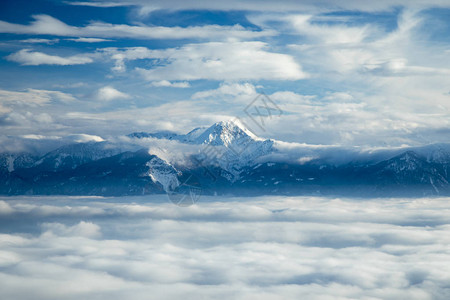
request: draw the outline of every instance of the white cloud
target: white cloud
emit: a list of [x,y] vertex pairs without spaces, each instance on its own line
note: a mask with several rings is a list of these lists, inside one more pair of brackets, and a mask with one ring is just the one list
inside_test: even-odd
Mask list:
[[101,7],[105,8],[110,7],[115,7],[126,6],[129,4],[117,2],[97,2],[77,1],[65,1],[66,4],[77,6],[82,6]]
[[111,86],[107,86],[100,88],[97,93],[97,98],[100,100],[105,101],[109,101],[119,99],[129,99],[130,95],[124,93],[119,91],[113,87]]
[[350,15],[344,18],[331,16],[324,17],[311,14],[266,14],[250,15],[249,20],[262,28],[275,30],[300,37],[302,43],[287,46],[292,50],[286,52],[295,58],[311,76],[311,82],[314,86],[312,94],[322,90],[322,85],[327,86],[324,95],[299,95],[286,90],[272,94],[274,99],[280,101],[284,110],[289,113],[269,128],[271,138],[276,138],[280,135],[290,136],[289,140],[325,144],[334,143],[363,145],[375,143],[393,145],[444,142],[445,138],[437,138],[439,131],[444,132],[449,123],[450,105],[448,92],[450,68],[445,47],[429,37],[433,24],[429,16],[412,6],[400,12],[397,17],[397,27],[392,30],[383,29],[379,22],[362,23]]
[[11,111],[11,109],[7,107],[4,107],[4,106],[0,104],[0,114],[7,113]]
[[[60,137],[62,136],[49,136],[34,134],[27,134],[20,136],[21,139],[30,140],[42,141],[43,145],[44,144],[50,140],[53,141],[61,141],[62,144],[75,143],[82,143],[94,141],[97,142],[101,142],[105,140],[102,137],[93,135],[85,134],[71,134],[66,136]],[[57,146],[51,146],[56,149],[59,145]]]
[[40,123],[49,124],[53,122],[53,120],[51,116],[47,113],[42,113],[38,114],[34,114],[33,118],[36,122]]
[[[314,75],[324,79],[342,80],[345,75],[353,81],[368,82],[367,76],[397,76],[408,77],[420,75],[428,75],[441,76],[449,73],[450,68],[448,64],[437,64],[437,57],[443,58],[442,48],[436,47],[431,43],[424,43],[424,35],[417,34],[420,28],[427,25],[427,19],[415,9],[406,9],[398,15],[398,25],[396,29],[388,32],[382,29],[377,22],[362,24],[348,16],[346,21],[340,21],[339,17],[327,17],[326,22],[322,20],[323,16],[292,14],[282,15],[276,14],[250,15],[249,20],[261,27],[295,35],[302,36],[302,44],[288,45],[295,52],[291,53],[308,68],[315,71]],[[435,54],[430,57],[429,53]]]
[[[69,112],[64,115],[64,120],[79,132],[83,132],[102,136],[109,135],[125,134],[130,133],[130,127],[134,131],[154,132],[164,130],[174,131],[180,133],[186,133],[198,126],[209,126],[216,122],[230,119],[233,115],[225,111],[218,113],[211,114],[211,107],[220,107],[221,103],[211,103],[211,101],[190,101],[184,101],[170,102],[154,106],[139,108],[131,108],[123,110],[96,113],[92,112]],[[237,107],[236,110],[241,110],[241,107]],[[112,121],[115,126],[110,126]]]
[[249,30],[237,24],[232,26],[207,25],[201,26],[179,27],[150,26],[142,25],[113,24],[101,22],[93,22],[83,27],[70,26],[59,20],[47,15],[37,15],[33,16],[35,20],[29,25],[18,24],[0,21],[0,33],[47,35],[82,37],[111,38],[159,39],[184,39],[188,38],[195,39],[250,39],[275,35],[274,31],[255,31]]
[[[331,45],[336,46],[344,44],[349,45],[359,43],[361,42],[370,35],[375,33],[375,28],[368,25],[361,25],[351,26],[337,22],[329,24],[325,22],[319,22],[323,17],[311,15],[312,14],[289,14],[285,15],[273,14],[260,14],[256,15],[249,15],[248,20],[262,28],[270,29],[274,25],[269,25],[271,21],[276,20],[280,27],[277,27],[279,31],[285,33],[302,35],[308,38],[305,44],[314,43],[319,43],[324,46],[327,45]],[[329,17],[329,20],[336,21],[338,18]]]
[[126,71],[126,67],[125,63],[128,61],[146,59],[153,58],[154,54],[153,50],[143,47],[134,47],[132,48],[127,48],[123,50],[119,50],[118,48],[108,48],[98,49],[99,52],[111,57],[115,62],[115,64],[112,70],[118,72],[122,72]]
[[327,92],[325,97],[323,97],[323,100],[328,101],[336,101],[347,102],[351,102],[355,100],[355,97],[349,93],[345,92]]
[[13,213],[14,211],[11,207],[7,202],[3,201],[0,200],[0,215],[5,215]]
[[[319,72],[327,73],[336,73],[348,76],[353,73],[367,80],[365,76],[395,76],[408,77],[420,75],[426,75],[441,76],[450,73],[450,65],[445,63],[440,65],[434,64],[435,58],[430,58],[429,53],[433,53],[438,57],[443,57],[439,47],[435,48],[431,44],[420,42],[425,37],[419,36],[417,32],[421,26],[425,26],[426,20],[415,10],[405,9],[398,17],[398,26],[394,31],[388,32],[381,31],[376,24],[364,25],[357,27],[351,27],[340,25],[312,25],[310,17],[298,16],[282,17],[295,27],[298,33],[311,39],[309,43],[293,46],[305,60],[321,57],[321,60],[314,60],[315,68],[319,67]],[[331,41],[339,44],[328,45]],[[428,56],[422,56],[425,51]],[[408,61],[414,61],[415,66]]]
[[197,9],[210,10],[223,10],[228,11],[232,10],[270,12],[293,12],[303,11],[326,12],[341,10],[352,11],[359,11],[372,12],[392,10],[393,8],[405,6],[412,6],[421,8],[438,7],[450,7],[449,3],[445,0],[431,0],[427,1],[417,0],[385,0],[365,2],[349,0],[336,2],[332,0],[317,1],[313,0],[305,0],[301,1],[291,0],[284,0],[276,2],[261,0],[249,0],[244,2],[237,0],[231,0],[226,2],[202,0],[153,0],[150,5],[147,0],[118,0],[114,1],[106,0],[98,0],[94,2],[71,2],[74,4],[85,5],[88,3],[93,6],[110,5],[135,5],[140,6],[143,11],[149,12],[161,9],[174,10],[193,10]]
[[123,49],[115,48],[109,48],[101,49],[100,52],[110,56],[115,62],[114,71],[122,72],[126,70],[126,61],[149,59],[165,63],[161,66],[156,65],[151,69],[136,68],[140,74],[150,81],[193,80],[203,79],[216,80],[257,80],[261,79],[278,80],[297,80],[307,78],[308,74],[302,71],[301,66],[289,55],[267,51],[268,45],[262,42],[211,42],[196,44],[187,44],[180,48],[172,48],[161,50],[153,50],[142,47],[127,48]]
[[201,146],[197,145],[192,145],[181,143],[177,141],[169,140],[161,140],[153,138],[131,139],[127,137],[123,136],[116,140],[120,142],[131,143],[135,145],[138,145],[143,148],[147,148],[150,154],[155,155],[173,165],[180,166],[192,166],[192,161],[190,157],[193,154],[198,154],[201,150]]
[[76,38],[66,39],[67,40],[77,42],[91,43],[106,42],[111,42],[112,40],[98,38],[94,38],[78,37],[80,38]]
[[[265,128],[264,137],[281,140],[311,144],[357,146],[399,146],[403,144],[415,145],[447,142],[443,136],[438,133],[449,126],[448,109],[442,106],[425,106],[419,110],[417,104],[413,104],[417,107],[412,111],[411,97],[403,103],[396,103],[398,108],[392,109],[393,104],[385,104],[380,96],[374,96],[370,99],[362,93],[352,91],[327,93],[321,97],[314,95],[301,95],[286,90],[267,95],[285,112],[278,118],[272,118]],[[401,84],[400,77],[397,84]]]
[[0,21],[0,32],[4,33],[23,34],[43,34],[61,36],[69,35],[76,36],[77,28],[66,24],[50,16],[46,15],[36,15],[32,17],[36,20],[30,24],[32,25],[24,25],[11,23],[3,21]]
[[67,139],[77,143],[82,143],[94,141],[95,142],[101,142],[105,140],[102,137],[94,135],[84,134],[75,134],[67,136]]
[[183,88],[189,88],[190,86],[189,82],[184,81],[182,82],[172,82],[165,80],[160,80],[162,81],[157,81],[151,82],[151,85],[155,87],[166,87]]
[[41,225],[43,230],[44,230],[46,235],[69,236],[80,236],[90,238],[97,238],[101,236],[101,231],[99,226],[91,222],[82,221],[77,224],[69,227],[59,223],[44,223]]
[[55,55],[51,55],[40,52],[33,51],[29,49],[23,49],[7,56],[6,59],[12,61],[20,63],[22,65],[32,66],[43,65],[60,65],[64,66],[71,65],[76,65],[92,63],[93,62],[92,58],[88,57],[85,55],[78,55],[63,57]]
[[450,228],[447,212],[450,207],[445,198],[395,199],[350,199],[307,197],[284,197],[238,198],[204,197],[199,204],[183,209],[168,203],[164,195],[107,199],[95,197],[67,197],[35,198],[31,197],[1,198],[0,203],[0,216],[10,221],[20,218],[21,224],[18,228],[14,222],[8,222],[2,227],[5,233],[0,234],[0,297],[7,299],[28,299],[31,293],[34,299],[122,299],[126,297],[134,299],[148,299],[149,294],[158,299],[300,299],[429,299],[446,300],[450,296],[447,260]]
[[431,107],[431,111],[418,113],[389,111],[381,105],[377,106],[364,101],[360,93],[351,92],[327,93],[322,97],[311,95],[303,95],[288,91],[282,91],[267,95],[283,110],[282,116],[265,119],[264,130],[260,130],[243,110],[257,97],[256,87],[248,83],[221,83],[218,88],[195,93],[190,100],[173,102],[136,109],[126,109],[108,112],[72,112],[64,115],[64,124],[70,124],[74,130],[102,136],[129,133],[131,128],[135,131],[154,132],[160,130],[169,130],[184,134],[198,126],[209,126],[215,122],[229,120],[235,117],[241,118],[251,130],[261,137],[292,142],[312,144],[354,146],[399,146],[404,144],[413,145],[446,142],[446,135],[442,133],[450,124],[447,112],[438,107]]
[[[297,80],[309,77],[301,68],[299,64],[289,55],[267,51],[268,45],[262,42],[230,42],[226,43],[216,42],[196,44],[189,44],[182,47],[162,50],[154,50],[146,51],[139,49],[142,54],[139,58],[156,59],[167,61],[167,63],[161,66],[157,65],[151,69],[136,68],[147,80],[196,80],[200,79],[219,80],[259,80],[263,79],[272,80]],[[117,60],[119,70],[123,64],[124,59],[136,59],[135,48],[122,52]]]
[[219,97],[220,98],[224,96],[230,96],[234,97],[243,95],[255,97],[257,94],[254,85],[247,83],[242,84],[236,83],[231,84],[229,83],[223,83],[216,89],[197,92],[192,96],[192,99],[209,98],[215,98]]
[[26,111],[22,112],[12,110],[11,112],[6,114],[2,116],[0,120],[2,126],[10,126],[17,127],[23,129],[30,129],[32,128],[36,130],[40,130],[47,127],[51,124],[53,124],[53,118],[50,114],[43,112],[42,113]]
[[32,89],[28,89],[22,92],[6,90],[0,90],[0,103],[12,105],[11,104],[17,105],[30,106],[42,105],[50,103],[52,101],[59,101],[68,103],[73,101],[76,99],[70,94],[65,93],[58,91],[44,90]]
[[26,43],[37,43],[50,44],[48,45],[54,44],[59,42],[59,39],[50,39],[34,38],[30,38],[28,39],[22,40],[19,42]]
[[60,137],[56,136],[48,136],[32,134],[25,134],[27,135],[23,135],[19,137],[25,139],[38,140],[55,139],[60,139]]

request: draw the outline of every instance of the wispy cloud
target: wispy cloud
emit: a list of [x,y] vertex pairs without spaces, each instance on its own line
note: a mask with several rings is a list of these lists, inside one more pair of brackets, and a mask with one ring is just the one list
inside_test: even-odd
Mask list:
[[151,82],[151,85],[155,87],[167,87],[182,88],[186,88],[190,87],[190,86],[189,82],[184,81],[180,82],[172,82],[165,80],[160,80],[162,81],[157,81]]
[[109,42],[110,42],[113,40],[97,38],[93,38],[79,37],[80,38],[75,38],[65,39],[67,40],[76,42],[89,43]]
[[103,2],[98,1],[94,2],[84,1],[63,1],[67,4],[77,6],[82,6],[99,7],[106,8],[111,7],[115,7],[126,6],[131,5],[124,2],[123,3],[119,2],[115,2],[111,1],[112,2],[102,1]]
[[32,106],[48,104],[52,101],[56,101],[69,102],[76,100],[71,94],[64,93],[59,91],[45,90],[32,89],[28,89],[25,91],[20,91],[0,90],[0,103],[7,103],[17,105],[21,105]]
[[20,40],[20,42],[25,43],[39,44],[39,43],[51,45],[59,42],[59,39],[52,39],[34,38],[28,38],[30,39]]
[[125,52],[120,53],[117,60],[116,69],[122,69],[124,59],[144,58],[165,60],[167,63],[161,66],[157,65],[151,69],[137,68],[137,71],[146,79],[151,81],[156,80],[196,80],[200,79],[219,80],[258,80],[262,79],[275,80],[297,80],[307,78],[308,74],[303,71],[301,67],[291,56],[280,53],[270,52],[266,43],[260,42],[231,42],[227,43],[211,42],[210,43],[194,44],[185,45],[180,48],[176,48],[161,50],[151,50],[140,56],[134,54],[135,49],[125,50]]
[[201,0],[158,0],[152,1],[150,5],[146,0],[117,0],[113,1],[107,0],[97,0],[89,2],[70,2],[73,4],[98,6],[105,5],[134,5],[139,7],[143,10],[149,12],[157,10],[193,10],[197,9],[212,10],[223,10],[228,11],[232,10],[272,12],[312,11],[317,12],[327,12],[339,10],[373,12],[391,10],[396,7],[406,6],[410,5],[422,8],[435,7],[450,8],[450,4],[444,0],[432,0],[428,1],[412,0],[385,0],[366,2],[347,0],[337,2],[332,0],[324,0],[319,2],[314,0],[305,0],[301,1],[289,0],[284,0],[276,2],[261,0],[251,0],[243,2],[238,0],[232,0],[224,2]]
[[73,65],[78,65],[92,63],[93,59],[84,55],[76,55],[65,57],[55,55],[51,55],[40,52],[35,51],[28,49],[23,49],[7,56],[6,59],[12,61],[19,63],[26,66],[51,65],[58,65],[62,66]]
[[248,30],[240,25],[228,26],[211,25],[182,27],[173,27],[117,24],[113,24],[101,22],[93,22],[83,27],[71,26],[49,15],[34,15],[35,20],[28,25],[18,24],[0,21],[0,33],[27,34],[64,36],[85,37],[110,38],[159,39],[234,39],[250,39],[267,36],[271,36],[277,34],[273,31],[260,31]]

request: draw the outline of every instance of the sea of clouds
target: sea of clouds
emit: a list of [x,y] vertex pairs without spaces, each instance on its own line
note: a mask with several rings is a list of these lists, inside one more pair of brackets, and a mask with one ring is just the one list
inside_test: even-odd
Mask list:
[[202,197],[198,204],[188,207],[179,207],[171,204],[164,196],[110,198],[92,197],[0,197],[0,299],[11,299],[244,299],[450,299],[450,198],[389,199],[350,199],[311,197],[280,197],[236,198]]

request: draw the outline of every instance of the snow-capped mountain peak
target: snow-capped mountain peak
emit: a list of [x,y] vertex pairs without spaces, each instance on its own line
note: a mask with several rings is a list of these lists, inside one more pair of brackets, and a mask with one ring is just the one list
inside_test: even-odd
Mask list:
[[166,131],[153,133],[139,132],[132,133],[126,136],[133,138],[139,139],[146,138],[151,138],[171,140],[176,140],[183,143],[203,145],[201,144],[206,144],[214,146],[224,146],[228,147],[242,144],[246,144],[250,141],[263,141],[247,129],[239,121],[222,121],[216,123],[209,127],[198,127],[186,134],[177,134],[173,132],[168,132]]
[[215,146],[229,146],[236,143],[241,145],[244,141],[253,140],[259,140],[256,136],[244,127],[243,125],[236,121],[224,121],[216,123],[207,129],[201,134],[198,137],[195,141],[195,143],[200,144],[209,144]]
[[[184,135],[180,135],[173,133],[168,134],[152,133],[145,133],[141,132],[128,135],[129,137],[138,139],[147,138],[153,138],[178,141],[182,143],[202,146],[200,156],[204,156],[206,152],[214,153],[212,158],[210,154],[206,155],[206,161],[220,167],[225,170],[231,173],[237,178],[243,166],[254,165],[257,159],[274,151],[272,140],[265,140],[256,136],[242,125],[239,121],[222,121],[216,123],[209,127],[198,127]],[[214,150],[210,148],[206,150],[205,146],[213,146]]]

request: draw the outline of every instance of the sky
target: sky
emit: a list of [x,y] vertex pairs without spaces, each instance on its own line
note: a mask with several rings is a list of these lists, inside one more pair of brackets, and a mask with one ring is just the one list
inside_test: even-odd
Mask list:
[[264,127],[256,130],[259,136],[291,142],[328,145],[383,147],[411,146],[447,142],[450,131],[450,2],[442,0],[422,1],[327,1],[174,1],[109,0],[94,1],[19,0],[0,2],[0,139],[3,144],[18,145],[40,141],[76,141],[99,140],[138,131],[152,132],[166,130],[185,133],[197,127],[237,118],[252,123],[246,110],[262,92],[281,109],[282,113],[268,117]]

